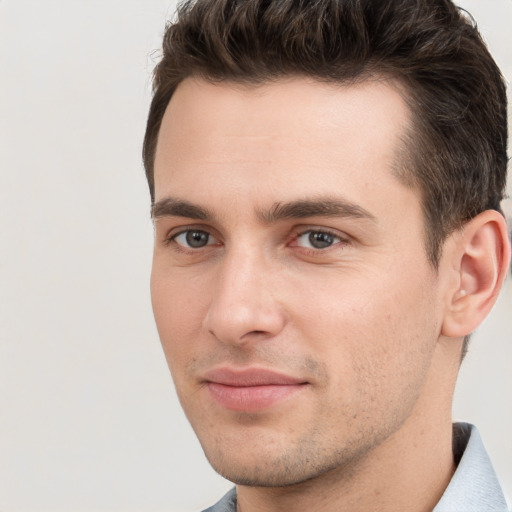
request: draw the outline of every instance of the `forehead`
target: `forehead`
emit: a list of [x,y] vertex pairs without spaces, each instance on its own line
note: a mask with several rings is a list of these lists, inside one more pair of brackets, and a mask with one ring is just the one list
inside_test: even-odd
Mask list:
[[306,194],[332,195],[334,189],[347,196],[353,201],[362,201],[365,188],[378,187],[379,182],[393,180],[396,186],[402,186],[393,175],[403,133],[409,124],[410,113],[397,88],[391,82],[377,79],[347,86],[322,83],[301,78],[292,78],[256,86],[244,86],[231,83],[213,84],[202,80],[190,78],[180,84],[168,106],[161,125],[155,160],[155,193],[157,201],[169,195],[189,198],[190,193],[205,201],[214,193],[232,200],[245,196],[272,201],[300,198]]

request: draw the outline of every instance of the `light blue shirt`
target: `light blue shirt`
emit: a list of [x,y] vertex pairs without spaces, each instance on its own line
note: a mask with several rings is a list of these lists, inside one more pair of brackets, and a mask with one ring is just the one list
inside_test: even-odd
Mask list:
[[497,477],[476,426],[465,424],[456,424],[462,433],[460,441],[463,452],[455,472],[448,486],[433,512],[509,512],[505,498]]
[[[509,512],[504,495],[497,478],[478,431],[475,426],[462,423],[454,425],[454,430],[456,437],[455,457],[460,459],[456,470],[449,484],[440,500],[432,512]],[[202,512],[236,512],[236,489],[233,488],[216,504]]]

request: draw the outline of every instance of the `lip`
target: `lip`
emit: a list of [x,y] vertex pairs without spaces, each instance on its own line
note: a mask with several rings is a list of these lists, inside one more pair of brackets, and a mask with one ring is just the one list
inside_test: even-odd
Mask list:
[[203,380],[210,395],[219,406],[233,411],[253,413],[267,409],[290,397],[290,396],[303,390],[308,383],[303,379],[298,378],[267,369],[259,368],[235,369],[225,367],[212,370],[205,375]]

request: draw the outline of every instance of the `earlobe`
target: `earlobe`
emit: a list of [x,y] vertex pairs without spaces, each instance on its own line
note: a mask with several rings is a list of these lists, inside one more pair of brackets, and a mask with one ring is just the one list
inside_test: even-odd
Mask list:
[[492,308],[496,300],[506,275],[510,259],[510,244],[505,220],[499,212],[488,209],[466,223],[456,243],[453,247],[452,261],[458,274],[457,286],[449,291],[447,299],[447,308],[443,323],[442,334],[449,337],[460,337],[468,335],[480,325]]

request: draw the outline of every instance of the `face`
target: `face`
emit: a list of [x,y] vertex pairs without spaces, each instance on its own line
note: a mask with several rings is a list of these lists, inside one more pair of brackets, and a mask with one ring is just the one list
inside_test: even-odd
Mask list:
[[334,471],[347,471],[400,433],[430,400],[425,386],[442,320],[436,274],[426,258],[423,221],[418,193],[399,182],[393,172],[401,136],[409,123],[409,112],[399,93],[391,84],[376,80],[344,88],[294,78],[252,88],[225,83],[217,86],[189,78],[179,86],[165,113],[159,138],[155,167],[155,243],[151,287],[154,312],[161,340],[181,403],[213,467],[228,479],[243,484],[270,486],[291,485]]

